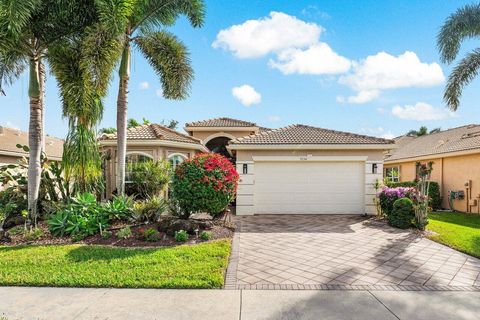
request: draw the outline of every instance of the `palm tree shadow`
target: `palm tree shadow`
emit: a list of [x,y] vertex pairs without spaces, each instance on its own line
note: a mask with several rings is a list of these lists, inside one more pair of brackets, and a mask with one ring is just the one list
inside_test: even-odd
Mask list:
[[128,259],[134,257],[142,256],[146,256],[150,255],[159,250],[162,250],[162,248],[150,248],[146,249],[134,248],[117,248],[97,246],[81,246],[72,250],[67,253],[66,257],[73,262],[103,261],[108,261]]

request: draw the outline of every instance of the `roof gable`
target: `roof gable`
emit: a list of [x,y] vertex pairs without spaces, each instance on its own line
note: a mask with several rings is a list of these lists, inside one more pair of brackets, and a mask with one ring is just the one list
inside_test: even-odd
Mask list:
[[[149,124],[147,125],[143,125],[127,129],[127,140],[162,140],[175,142],[190,143],[201,144],[199,139],[190,136],[176,131],[159,124]],[[100,140],[117,140],[117,134],[115,133],[113,134],[103,134],[100,138]]]
[[393,144],[393,141],[385,139],[350,133],[314,127],[305,125],[297,124],[256,134],[232,140],[229,144],[236,145],[269,145],[284,144],[311,144],[313,145],[320,144]]
[[392,161],[411,158],[441,154],[446,153],[479,149],[480,152],[480,125],[468,125],[442,131],[419,137],[413,139],[407,143],[401,145],[387,157],[386,161]]

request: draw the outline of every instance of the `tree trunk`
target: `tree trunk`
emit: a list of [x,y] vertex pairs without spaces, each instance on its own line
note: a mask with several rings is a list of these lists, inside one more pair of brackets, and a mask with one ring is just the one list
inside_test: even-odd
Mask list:
[[127,40],[123,53],[119,73],[119,89],[117,101],[117,194],[123,195],[125,192],[125,164],[127,141],[127,117],[128,95],[128,86],[130,71],[130,45]]
[[43,128],[42,119],[43,115],[40,82],[40,60],[38,56],[33,56],[30,61],[29,72],[30,73],[29,84],[30,113],[29,132],[29,152],[28,175],[28,208],[29,216],[28,218],[35,228],[36,226],[37,218],[38,202],[41,174],[41,148],[43,132]]
[[39,65],[39,82],[40,96],[40,100],[42,115],[42,134],[41,139],[42,137],[41,146],[41,150],[46,156],[45,141],[45,83],[46,79],[45,70],[45,66],[40,60]]

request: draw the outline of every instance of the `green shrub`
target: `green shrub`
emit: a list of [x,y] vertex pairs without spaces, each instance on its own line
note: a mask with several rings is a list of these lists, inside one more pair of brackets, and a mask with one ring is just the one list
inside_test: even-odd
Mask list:
[[112,236],[113,233],[110,231],[103,231],[101,235],[103,239],[107,240],[108,239]]
[[130,227],[128,226],[119,230],[116,235],[118,239],[126,239],[131,237],[132,236],[132,232]]
[[146,200],[140,201],[135,202],[133,206],[132,220],[136,222],[154,222],[158,221],[161,215],[168,211],[168,202],[166,199],[159,197],[151,197]]
[[155,242],[160,240],[161,238],[161,236],[159,232],[154,228],[148,228],[146,229],[140,229],[139,232],[139,239],[146,241]]
[[177,242],[185,242],[187,241],[189,237],[188,233],[184,230],[180,230],[180,231],[175,232],[175,236],[174,237]]
[[126,220],[131,218],[132,216],[134,202],[132,197],[121,195],[117,196],[114,196],[112,200],[106,203],[103,208],[108,214],[110,220]]
[[107,228],[109,223],[109,219],[108,212],[100,205],[96,201],[95,196],[89,193],[84,193],[72,198],[70,204],[66,205],[63,209],[52,215],[50,217],[47,221],[51,233],[55,236],[65,236],[63,235],[75,236],[82,235],[83,237],[95,234]]
[[25,232],[24,235],[25,240],[30,241],[34,241],[40,239],[44,234],[42,230],[37,228],[38,229],[35,229],[28,231]]
[[171,180],[172,174],[172,170],[170,162],[166,160],[161,160],[159,161],[149,161],[130,164],[128,167],[128,178],[131,182],[126,185],[126,193],[140,199],[146,199],[150,197],[159,196],[161,192],[165,190]]
[[394,202],[393,209],[391,213],[387,217],[388,224],[394,227],[405,229],[409,228],[412,224],[415,218],[415,214],[413,206],[413,202],[408,198],[400,198]]
[[200,233],[200,237],[201,239],[206,241],[211,239],[212,237],[212,233],[207,231],[203,231]]
[[186,161],[177,166],[172,183],[172,192],[173,196],[177,201],[185,214],[182,218],[188,218],[189,215],[195,212],[207,212],[213,216],[217,216],[223,212],[234,198],[238,184],[239,176],[235,168],[228,159],[218,154],[200,154]]
[[[430,182],[429,193],[429,198],[430,196],[429,204],[432,208],[433,210],[437,210],[442,208],[442,198],[441,196],[439,183],[432,181]],[[392,188],[401,187],[417,187],[417,182],[413,181],[405,181],[403,182],[390,182],[386,184],[387,186]]]

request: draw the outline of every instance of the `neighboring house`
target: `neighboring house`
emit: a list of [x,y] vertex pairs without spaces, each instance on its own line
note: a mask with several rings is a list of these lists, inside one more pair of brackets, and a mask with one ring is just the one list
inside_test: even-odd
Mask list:
[[[175,166],[199,152],[208,152],[199,139],[176,131],[159,124],[149,124],[127,129],[127,164],[137,162],[152,160],[168,159]],[[106,194],[110,195],[116,190],[116,179],[117,175],[116,170],[117,134],[103,134],[99,139],[100,146],[105,156],[105,161],[104,166],[106,181]]]
[[[236,211],[237,215],[269,214],[375,214],[373,200],[376,194],[372,184],[378,179],[382,179],[384,153],[395,147],[393,141],[361,135],[312,127],[303,125],[295,125],[272,130],[258,126],[254,123],[228,118],[217,118],[185,124],[185,129],[189,135],[185,135],[156,124],[129,129],[127,137],[127,161],[167,158],[171,159],[175,155],[183,155],[182,159],[192,156],[197,152],[213,151],[226,155],[235,163],[241,178],[237,194]],[[111,154],[106,169],[109,192],[114,190],[115,180],[116,135],[102,135],[100,143],[105,151]]]
[[[386,155],[385,162],[384,175],[392,181],[413,181],[416,177],[416,162],[425,163],[434,161],[431,179],[439,183],[444,208],[453,208],[460,211],[479,212],[480,188],[480,125],[467,125],[419,137],[413,137],[403,136],[395,139],[399,147]],[[450,191],[463,191],[465,195],[464,199],[456,199],[449,203],[449,197]]]
[[[17,147],[17,144],[28,146],[28,132],[24,132],[16,129],[0,126],[0,165],[9,164],[15,164],[24,157],[28,157],[28,153]],[[55,137],[45,136],[45,149],[48,159],[56,161],[60,161],[62,157],[64,141]]]

